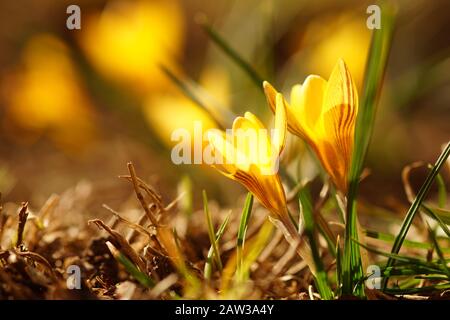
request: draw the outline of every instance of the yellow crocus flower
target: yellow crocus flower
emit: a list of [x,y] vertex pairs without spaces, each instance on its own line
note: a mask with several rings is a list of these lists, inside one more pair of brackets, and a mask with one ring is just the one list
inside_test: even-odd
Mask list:
[[[302,85],[298,84],[292,87],[290,99],[290,104],[286,103],[288,127],[290,131],[304,139],[314,150],[328,174],[338,189],[345,193],[347,189],[347,174],[349,169],[353,147],[354,131],[358,107],[358,98],[356,88],[346,64],[341,58],[334,68],[328,81],[316,75],[309,75]],[[268,102],[272,110],[276,110],[276,101],[278,93],[268,82],[264,82],[264,88]]]
[[285,194],[279,177],[274,167],[276,159],[271,155],[278,157],[284,147],[286,127],[286,115],[284,107],[282,103],[281,93],[278,98],[278,105],[275,119],[275,136],[271,142],[268,132],[257,117],[250,112],[246,112],[244,117],[237,117],[234,121],[232,126],[231,135],[222,131],[216,130],[209,131],[207,135],[210,144],[216,157],[219,153],[220,163],[214,163],[213,166],[226,176],[243,184],[248,190],[252,192],[269,211],[275,215],[280,216],[287,214]]
[[297,246],[297,252],[308,264],[314,273],[314,269],[308,244],[300,239],[300,235],[290,218],[288,212],[285,193],[277,169],[279,156],[284,148],[287,124],[285,102],[281,94],[277,94],[275,98],[275,127],[271,140],[267,131],[258,118],[250,112],[246,112],[244,117],[237,117],[233,122],[231,134],[216,130],[209,131],[207,135],[214,154],[220,156],[221,162],[212,164],[216,169],[229,178],[239,182],[247,188],[269,211],[272,217],[279,221],[285,229],[285,235],[291,244]]

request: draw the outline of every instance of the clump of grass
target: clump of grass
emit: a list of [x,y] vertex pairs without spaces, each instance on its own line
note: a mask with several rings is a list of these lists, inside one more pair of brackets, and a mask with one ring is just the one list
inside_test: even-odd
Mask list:
[[[242,214],[233,216],[227,208],[211,213],[209,200],[204,197],[206,210],[195,210],[190,214],[186,234],[178,235],[172,222],[177,215],[185,216],[185,212],[174,203],[164,205],[163,198],[155,189],[138,177],[133,167],[128,175],[121,177],[131,182],[130,190],[135,194],[135,185],[143,192],[136,203],[146,206],[154,217],[155,226],[142,207],[139,211],[117,211],[105,206],[112,215],[109,221],[94,218],[90,222],[101,228],[100,233],[86,224],[80,226],[79,235],[75,237],[62,227],[60,210],[68,210],[58,202],[67,203],[64,198],[53,196],[45,203],[42,209],[30,212],[30,206],[20,205],[14,213],[10,204],[0,211],[0,262],[0,298],[123,298],[117,289],[123,286],[131,288],[131,297],[142,299],[217,298],[295,298],[334,299],[342,296],[342,254],[337,235],[336,257],[330,251],[317,222],[317,206],[309,188],[304,187],[299,190],[300,205],[299,210],[303,223],[300,227],[311,245],[317,272],[314,278],[295,256],[295,251],[290,252],[289,244],[274,233],[274,227],[265,217],[264,210],[248,195],[242,203]],[[423,241],[403,240],[403,254],[389,252],[354,240],[355,244],[377,257],[381,266],[383,257],[396,263],[384,265],[381,270],[381,277],[399,279],[395,285],[384,288],[385,295],[370,293],[370,299],[407,298],[411,295],[429,299],[444,294],[450,287],[450,276],[448,268],[449,238],[438,234],[435,228],[422,224],[426,236]],[[68,290],[65,281],[68,276],[62,266],[75,265],[82,268],[82,290]],[[364,230],[363,235],[368,239],[375,239],[389,245],[393,243],[397,236]],[[222,272],[216,265],[215,252],[210,237],[211,230],[214,234],[214,241],[223,264]],[[434,175],[449,151],[445,151],[431,171]],[[328,199],[319,198],[319,202],[334,203],[330,194]],[[52,241],[48,244],[39,240],[44,235]],[[210,221],[204,225],[195,222],[199,220]],[[418,252],[426,253],[424,257],[418,256]],[[67,192],[63,197],[74,196]],[[7,237],[15,234],[16,240]],[[293,209],[293,219],[298,217]],[[359,280],[364,283],[367,275]],[[339,219],[336,211],[333,219]],[[209,226],[220,226],[208,230]],[[125,235],[127,229],[133,232]],[[55,259],[55,255],[63,258]]]

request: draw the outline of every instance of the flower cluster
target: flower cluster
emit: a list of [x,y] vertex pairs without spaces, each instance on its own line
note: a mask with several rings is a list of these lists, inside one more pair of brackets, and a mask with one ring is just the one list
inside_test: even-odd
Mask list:
[[[242,117],[237,117],[233,124],[231,134],[216,130],[209,133],[207,137],[214,152],[227,160],[221,164],[212,165],[226,176],[241,183],[267,208],[273,217],[281,221],[290,236],[298,239],[298,232],[290,218],[287,206],[285,193],[278,172],[274,170],[270,171],[268,166],[273,165],[273,161],[267,161],[266,153],[271,155],[275,154],[279,157],[283,149],[287,130],[298,136],[311,146],[331,180],[340,192],[346,193],[348,184],[347,177],[351,160],[353,146],[355,123],[358,110],[358,102],[357,91],[349,71],[343,60],[339,60],[327,81],[319,76],[313,75],[307,77],[303,84],[297,84],[291,89],[290,103],[267,82],[263,84],[268,103],[275,115],[275,133],[270,140],[268,134],[258,134],[264,127],[256,116],[248,112]],[[232,144],[240,131],[248,135],[252,132],[257,139],[251,143]],[[304,259],[309,255],[308,248],[304,247],[301,254]]]

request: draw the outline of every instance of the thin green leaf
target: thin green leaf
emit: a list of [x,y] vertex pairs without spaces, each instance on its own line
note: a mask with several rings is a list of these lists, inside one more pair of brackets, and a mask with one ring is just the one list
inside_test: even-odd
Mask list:
[[360,177],[372,134],[376,111],[376,107],[381,90],[382,84],[392,40],[394,25],[395,12],[393,7],[385,3],[382,8],[383,16],[382,14],[381,28],[374,31],[366,67],[363,94],[356,122],[354,146],[351,166],[349,172],[349,191],[347,195],[346,225],[342,268],[343,276],[343,294],[355,294],[361,297],[364,296],[364,290],[361,285],[356,285],[363,276],[363,273],[359,248],[351,239],[358,239],[356,199]]
[[329,300],[333,298],[332,292],[328,282],[327,274],[324,268],[322,260],[320,256],[319,250],[316,239],[316,234],[313,208],[310,194],[308,189],[309,188],[305,187],[300,190],[299,195],[299,201],[300,211],[303,217],[304,225],[304,231],[309,240],[310,245],[315,266],[316,266],[316,271],[315,280],[317,288],[322,299]]
[[440,281],[445,280],[449,280],[448,276],[446,275],[421,275],[414,277],[417,279],[431,280]]
[[[204,269],[204,277],[209,280],[211,276],[212,270],[212,264],[214,253],[214,249],[212,245],[211,245],[208,252],[206,261]],[[215,238],[216,243],[218,244],[226,228],[230,219],[231,213],[227,215],[227,216],[224,220],[216,233]]]
[[443,177],[439,174],[438,173],[436,180],[438,184],[438,203],[440,208],[444,208],[446,206],[447,202],[447,192],[445,184]]
[[210,25],[205,21],[201,21],[200,24],[205,32],[214,43],[233,61],[250,77],[252,81],[259,90],[263,90],[262,84],[264,80],[255,70],[237,51],[233,49],[221,35]]
[[337,290],[336,295],[339,296],[341,295],[342,287],[342,265],[341,255],[342,255],[340,247],[340,238],[338,234],[336,245],[336,274]]
[[189,176],[188,175],[184,175],[178,185],[178,195],[181,196],[181,197],[178,203],[178,207],[181,212],[187,217],[191,217],[193,210],[193,193],[192,182]]
[[203,190],[203,200],[205,217],[206,217],[208,233],[211,245],[212,245],[214,254],[214,258],[218,268],[221,272],[223,267],[222,263],[218,246],[217,242],[215,240],[215,233],[211,215],[208,206],[208,200],[207,195],[205,190]]
[[215,112],[203,102],[198,93],[198,88],[196,88],[200,86],[193,83],[182,79],[166,66],[160,64],[160,68],[165,75],[178,87],[181,93],[195,104],[205,111],[216,123],[220,129],[224,130],[227,128],[234,118],[232,114],[231,115],[229,111],[222,108],[219,111],[221,112]]
[[108,241],[106,244],[114,258],[121,264],[123,265],[125,269],[129,274],[146,288],[153,288],[155,285],[155,283],[151,277],[142,272],[123,254],[119,250],[115,248],[113,244]]
[[[201,283],[200,282],[196,275],[194,275],[184,262],[182,264],[178,266],[179,271],[187,282],[185,294],[189,297],[198,297],[199,295]],[[181,252],[180,240],[178,236],[176,228],[173,228],[172,231],[174,239],[175,244],[178,251],[179,252]]]
[[450,271],[448,267],[447,266],[446,260],[443,253],[441,248],[436,238],[436,235],[434,230],[432,230],[428,224],[427,222],[428,233],[429,231],[429,236],[432,241],[434,245],[434,247],[441,263],[442,263],[442,268],[449,277],[450,277]]
[[[443,224],[450,225],[450,211],[445,209],[426,207],[431,211],[432,211],[430,216],[435,219],[438,219],[436,218],[437,216],[442,223]],[[426,210],[425,213],[429,214]]]
[[252,245],[246,253],[242,264],[243,274],[248,276],[251,267],[266,247],[270,240],[274,230],[275,226],[271,223],[264,223],[258,232],[255,236],[252,241]]
[[424,204],[422,204],[421,208],[423,209],[425,213],[436,221],[437,221],[439,225],[449,238],[450,238],[450,230],[438,214],[435,213],[432,209],[428,207]]
[[[396,254],[399,252],[405,239],[416,213],[420,207],[434,180],[436,176],[447,159],[450,153],[450,143],[448,143],[436,162],[419,191],[414,201],[408,211],[405,217],[400,230],[395,240],[392,248],[391,253]],[[394,263],[394,259],[388,259],[386,266],[392,266]],[[387,285],[388,278],[385,278],[383,284],[383,289],[385,289]]]
[[[358,244],[358,245],[369,251],[389,258],[398,261],[414,265],[419,265],[433,269],[439,272],[440,270],[440,266],[432,262],[428,262],[424,260],[417,258],[410,257],[404,256],[397,254],[384,252],[375,248],[367,246],[356,241],[354,242]],[[384,267],[388,269],[389,266]]]
[[386,4],[382,9],[383,15],[381,28],[374,31],[372,38],[368,61],[366,65],[363,94],[356,122],[354,148],[352,158],[352,164],[350,170],[350,185],[357,185],[361,174],[372,134],[376,112],[376,107],[380,94],[388,57],[391,45],[394,28],[394,22],[395,16],[394,9]]
[[397,284],[399,289],[408,289],[413,288],[419,285],[420,284],[420,280],[414,277],[415,278],[409,278],[403,281],[399,281]]
[[243,269],[243,249],[245,242],[245,236],[247,231],[248,225],[250,218],[253,205],[253,195],[249,192],[247,195],[244,206],[241,216],[240,223],[237,235],[237,245],[236,249],[237,255],[237,275],[240,280],[244,278]]
[[430,286],[415,288],[405,289],[397,288],[393,288],[385,289],[385,292],[391,294],[398,295],[409,294],[413,294],[429,292],[438,291],[442,291],[450,289],[450,283],[447,283],[443,284],[438,284]]
[[[436,270],[436,269],[418,265],[414,265],[410,264],[412,265],[399,266],[389,267],[382,270],[382,273],[383,277],[400,276],[410,276],[421,277],[421,276],[433,274],[435,276],[440,274]],[[444,276],[446,277],[445,273]],[[442,271],[441,274],[442,276]]]
[[[395,236],[390,234],[378,232],[379,231],[367,230],[363,230],[363,233],[368,237],[382,241],[388,242],[392,243],[395,239]],[[425,242],[420,242],[408,240],[405,240],[403,245],[406,247],[411,248],[428,250],[433,248],[434,247],[430,244]],[[446,248],[442,248],[443,252],[450,253],[450,249]]]

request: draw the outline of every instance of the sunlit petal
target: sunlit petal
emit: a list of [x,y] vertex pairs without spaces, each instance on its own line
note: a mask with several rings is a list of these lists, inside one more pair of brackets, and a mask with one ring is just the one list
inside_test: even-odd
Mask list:
[[[332,180],[339,190],[346,193],[347,185],[347,175],[350,165],[353,147],[354,131],[358,107],[357,91],[349,71],[342,58],[337,63],[328,81],[316,75],[308,76],[303,85],[295,85],[291,91],[291,104],[286,104],[286,109],[288,129],[305,140],[313,149]],[[264,88],[270,109],[275,110],[277,95],[277,91],[265,81]]]
[[334,69],[330,77],[325,91],[322,114],[337,106],[345,105],[349,109],[349,113],[357,112],[357,106],[358,102],[357,98],[356,89],[349,71],[344,61],[340,59]]
[[217,130],[212,130],[207,132],[207,138],[209,142],[212,146],[214,150],[218,155],[219,163],[214,163],[221,171],[232,175],[236,173],[237,167],[235,164],[236,151],[234,147],[229,138],[225,133]]
[[284,147],[285,142],[286,138],[287,122],[286,115],[286,108],[284,100],[281,94],[279,92],[276,97],[276,106],[274,132],[272,139],[272,143],[276,153],[278,155],[280,154]]
[[[304,135],[303,131],[298,122],[295,118],[295,113],[291,105],[284,100],[286,112],[287,120],[287,126],[291,132],[296,134],[302,136]],[[276,111],[276,97],[278,93],[272,85],[266,81],[264,81],[263,86],[267,101],[274,114]]]
[[298,118],[303,130],[309,133],[314,130],[322,110],[322,103],[325,90],[327,83],[323,78],[315,75],[309,75],[306,79],[302,86],[297,85],[292,88],[291,95],[291,103],[293,112]]

